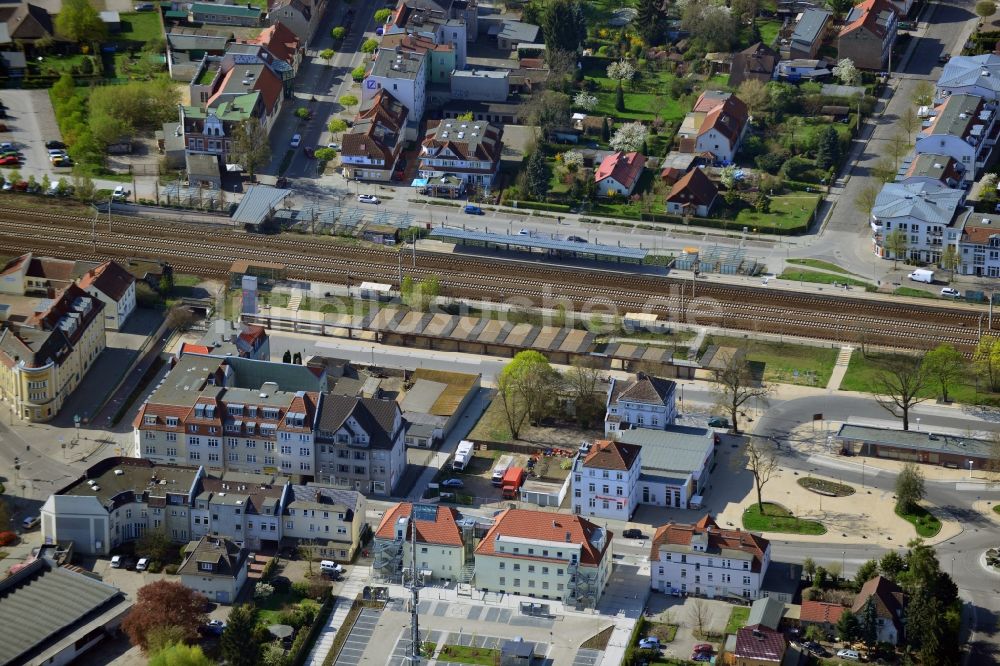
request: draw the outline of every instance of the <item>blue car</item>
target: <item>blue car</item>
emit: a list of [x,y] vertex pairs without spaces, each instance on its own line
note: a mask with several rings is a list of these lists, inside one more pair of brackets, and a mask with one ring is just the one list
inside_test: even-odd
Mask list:
[[450,488],[459,488],[459,489],[464,487],[464,482],[457,478],[450,478],[440,483],[441,487]]
[[473,205],[466,205],[464,208],[464,213],[474,215],[484,215],[483,211],[480,207]]

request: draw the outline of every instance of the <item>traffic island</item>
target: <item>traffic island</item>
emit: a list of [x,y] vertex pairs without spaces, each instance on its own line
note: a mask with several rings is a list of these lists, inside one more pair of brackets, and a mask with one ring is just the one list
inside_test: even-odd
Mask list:
[[797,518],[787,508],[775,503],[763,502],[763,510],[755,503],[751,505],[744,511],[742,520],[744,528],[752,531],[771,532],[810,535],[821,535],[827,532],[826,527],[819,521]]
[[486,666],[492,666],[499,662],[499,650],[482,647],[478,647],[457,645],[445,645],[441,650],[438,656],[438,661],[445,661],[451,663],[474,664],[478,664]]
[[802,477],[797,480],[798,485],[812,492],[829,497],[844,497],[852,495],[857,491],[852,486],[814,477]]
[[913,525],[918,535],[922,538],[928,538],[936,536],[941,530],[943,523],[927,509],[919,505],[915,505],[905,510],[897,504],[895,511],[897,515]]

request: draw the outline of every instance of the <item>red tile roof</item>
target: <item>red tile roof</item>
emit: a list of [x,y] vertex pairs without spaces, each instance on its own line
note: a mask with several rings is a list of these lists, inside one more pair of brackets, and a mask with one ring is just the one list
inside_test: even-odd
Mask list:
[[624,471],[630,470],[638,457],[641,450],[641,446],[606,440],[597,440],[592,445],[583,462],[586,467],[601,469]]
[[779,632],[759,624],[741,628],[737,633],[734,656],[738,659],[749,659],[760,661],[780,663],[783,657],[786,647],[784,636]]
[[741,551],[752,555],[751,571],[761,572],[765,555],[769,547],[769,541],[763,537],[754,533],[738,529],[721,529],[710,515],[706,514],[696,524],[669,523],[658,528],[651,542],[650,561],[660,560],[660,548],[667,546],[690,546],[695,535],[708,534],[707,552],[717,552],[723,549]]
[[694,106],[693,111],[707,113],[698,132],[699,136],[714,128],[733,143],[737,141],[743,130],[749,118],[749,113],[745,104],[735,95],[731,93],[721,93],[714,91],[705,91],[699,97]]
[[[408,521],[410,525],[416,525],[416,540],[421,543],[427,543],[454,546],[462,546],[461,533],[456,522],[457,514],[455,508],[438,506],[435,521],[415,520]],[[395,529],[398,519],[411,516],[413,504],[408,502],[403,502],[394,506],[384,514],[375,533],[375,538],[388,539],[395,539]],[[408,540],[412,534],[408,529],[405,536]]]
[[179,352],[181,356],[185,353],[207,354],[211,354],[211,348],[207,346],[183,342]]
[[818,601],[804,600],[801,605],[800,614],[800,622],[836,624],[846,608],[838,604]]
[[114,261],[108,261],[86,273],[79,281],[79,285],[83,290],[92,286],[116,302],[121,300],[135,281],[134,276]]
[[[485,555],[498,555],[495,550],[495,544],[498,537],[507,536],[581,545],[581,565],[597,566],[608,551],[613,535],[610,531],[605,531],[603,547],[599,549],[591,540],[595,538],[597,531],[602,530],[599,526],[585,519],[575,515],[520,509],[508,509],[496,517],[495,523],[477,547],[475,553]],[[498,554],[502,557],[520,557],[506,552]]]
[[610,177],[620,184],[631,190],[641,175],[646,161],[644,156],[637,152],[624,153],[616,152],[604,158],[595,173],[595,183]]
[[678,180],[673,186],[670,193],[666,198],[666,202],[683,204],[708,205],[715,199],[719,190],[701,168],[694,168]]
[[850,13],[859,12],[854,21],[845,24],[839,32],[839,36],[843,36],[860,28],[864,28],[880,39],[886,35],[887,26],[890,21],[887,12],[896,13],[894,6],[887,0],[866,0],[854,6]]
[[275,57],[289,64],[294,64],[297,53],[301,46],[298,36],[289,28],[278,20],[272,25],[265,29],[255,38],[247,41],[249,43],[262,45]]

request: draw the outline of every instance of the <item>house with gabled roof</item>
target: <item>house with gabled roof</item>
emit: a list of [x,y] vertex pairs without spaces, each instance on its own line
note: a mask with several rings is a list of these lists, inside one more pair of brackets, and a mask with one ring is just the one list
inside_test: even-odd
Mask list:
[[681,152],[694,153],[711,153],[717,162],[732,162],[739,148],[749,123],[749,113],[745,104],[732,93],[719,91],[705,91],[698,98],[691,112],[686,115],[677,133]]
[[973,275],[983,277],[1000,277],[1000,215],[992,215],[972,214],[961,228],[959,254],[961,263],[958,267],[957,272],[964,275]]
[[342,136],[341,161],[347,178],[385,182],[390,181],[395,173],[404,142],[403,135],[408,114],[407,108],[385,89],[381,89],[371,98],[363,102],[351,128]]
[[279,20],[263,30],[254,38],[247,40],[251,44],[256,44],[262,46],[275,58],[288,64],[292,69],[293,78],[297,72],[305,53],[305,44],[293,30]]
[[667,212],[677,215],[691,215],[701,217],[708,217],[718,197],[718,188],[701,168],[694,168],[678,180],[673,186],[665,200]]
[[18,4],[0,7],[0,45],[17,43],[32,44],[40,40],[52,38],[55,34],[54,24],[51,16],[47,10],[42,6],[23,1]]
[[642,471],[641,446],[608,440],[598,440],[581,449],[580,454],[574,459],[572,468],[573,510],[576,514],[605,519],[629,520],[639,505],[638,481]]
[[502,148],[502,128],[483,121],[446,120],[429,120],[422,144],[419,159],[419,173],[421,178],[431,179],[451,174],[463,180],[466,184],[487,188],[491,186],[499,171]]
[[612,532],[580,516],[521,509],[508,509],[497,515],[493,525],[475,548],[475,587],[483,592],[495,592],[558,600],[570,606],[581,608],[594,608],[600,599],[610,577],[613,557]]
[[894,181],[901,184],[918,183],[937,183],[952,188],[960,188],[965,181],[966,168],[952,157],[946,155],[931,153],[922,153],[920,154],[912,154],[905,158]]
[[885,239],[888,234],[898,230],[907,234],[907,244],[906,258],[929,263],[939,263],[945,245],[958,243],[962,228],[972,213],[972,208],[965,206],[965,190],[950,188],[935,182],[914,182],[910,183],[886,183],[877,196],[871,214],[871,223],[873,244],[876,255],[891,260],[893,255],[885,246]]
[[771,559],[770,541],[760,535],[740,529],[721,529],[711,515],[707,514],[695,523],[669,523],[657,528],[650,546],[651,585],[654,591],[671,594],[690,594],[712,598],[756,599],[760,597],[760,588]]
[[372,571],[375,578],[388,581],[399,580],[403,569],[411,567],[412,543],[416,543],[417,568],[426,582],[443,582],[458,581],[468,565],[472,564],[471,545],[467,548],[459,525],[460,517],[455,508],[439,505],[402,502],[385,511],[375,531],[372,549],[373,558]]
[[758,42],[733,55],[728,82],[728,86],[732,89],[737,89],[742,82],[749,80],[755,80],[766,83],[772,80],[775,68],[781,56],[774,50],[761,42]]
[[601,162],[595,170],[594,175],[598,195],[606,197],[611,195],[630,196],[635,189],[643,172],[646,160],[645,156],[637,152],[623,152],[619,151],[607,155]]
[[186,587],[203,595],[210,601],[222,604],[234,604],[247,581],[249,566],[248,557],[250,553],[247,549],[224,537],[203,536],[200,540],[189,543],[184,550],[185,558],[177,570],[181,583]]
[[782,633],[762,624],[748,624],[737,631],[735,645],[732,654],[732,663],[736,666],[773,666],[777,664],[782,664],[788,646]]
[[956,55],[945,64],[936,84],[936,97],[941,98],[953,95],[973,95],[992,101],[1000,98],[1000,54],[990,53],[974,56]]
[[273,24],[279,22],[285,25],[290,31],[296,35],[303,46],[308,45],[315,35],[318,26],[326,10],[326,0],[278,0],[271,2],[267,15],[268,20]]
[[362,493],[338,488],[330,485],[312,482],[304,485],[298,484],[290,485],[283,508],[283,539],[301,540],[317,558],[350,562],[360,548],[366,527],[366,515],[367,499]]
[[896,40],[898,20],[897,11],[890,0],[864,0],[850,10],[838,35],[838,59],[851,59],[857,68],[881,71],[889,65],[892,49]]
[[802,600],[799,618],[800,623],[804,629],[811,625],[816,625],[825,633],[832,633],[835,629],[843,612],[848,609],[840,604],[813,600]]
[[672,424],[676,417],[675,390],[677,385],[672,381],[639,372],[633,379],[627,380],[611,379],[606,400],[605,434],[609,435],[615,432],[632,428],[644,428],[663,429]]
[[120,330],[136,307],[136,278],[115,262],[110,260],[83,274],[78,283],[79,287],[104,303],[104,327],[109,330]]
[[877,576],[865,582],[856,596],[851,609],[855,615],[862,615],[869,600],[875,605],[878,642],[885,642],[894,645],[900,645],[904,638],[906,595],[898,585],[883,576]]

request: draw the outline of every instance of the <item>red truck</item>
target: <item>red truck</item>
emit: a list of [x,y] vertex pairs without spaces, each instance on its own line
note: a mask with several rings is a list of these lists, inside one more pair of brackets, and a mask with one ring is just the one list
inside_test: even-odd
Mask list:
[[525,479],[526,473],[524,468],[520,467],[510,467],[505,473],[502,480],[502,497],[506,499],[515,499],[518,491]]

